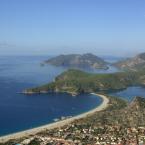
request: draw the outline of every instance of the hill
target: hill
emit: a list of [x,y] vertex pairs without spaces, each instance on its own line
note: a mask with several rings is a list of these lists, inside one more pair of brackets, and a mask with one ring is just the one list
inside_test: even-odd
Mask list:
[[38,87],[30,89],[25,90],[24,93],[28,94],[37,93],[57,92],[66,92],[75,95],[82,93],[87,93],[99,91],[113,90],[124,89],[128,87],[128,86],[139,85],[144,85],[145,83],[145,72],[144,70],[137,72],[131,72],[133,71],[127,72],[123,72],[108,74],[94,74],[88,73],[78,70],[71,69],[63,73],[56,77],[54,82]]
[[97,56],[90,53],[86,53],[88,54],[79,55],[81,54],[74,54],[64,55],[60,55],[56,57],[50,59],[44,62],[44,64],[50,64],[55,66],[59,66],[71,68],[87,68],[91,69],[89,68],[100,69],[108,69],[107,62],[104,61],[104,60]]
[[[123,127],[134,127],[145,126],[145,98],[139,97],[141,96],[136,96],[134,100],[131,100],[133,101],[129,103],[125,103],[122,99],[115,97],[112,98],[112,95],[110,98],[110,107],[106,110],[101,113],[97,113],[96,118],[96,123],[94,124],[99,124],[103,125],[104,122],[102,121],[105,121],[105,125],[119,125]],[[91,122],[91,118],[89,119],[88,117],[88,121]],[[93,120],[93,115],[92,118]]]
[[129,58],[125,60],[123,60],[113,64],[115,66],[122,69],[127,70],[135,70],[135,71],[139,69],[145,68],[145,53],[142,53],[132,58]]

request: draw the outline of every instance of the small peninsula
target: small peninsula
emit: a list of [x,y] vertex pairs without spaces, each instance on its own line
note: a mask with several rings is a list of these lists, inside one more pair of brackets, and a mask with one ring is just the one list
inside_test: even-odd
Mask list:
[[64,92],[69,93],[73,95],[75,95],[83,93],[89,93],[93,92],[102,91],[115,90],[124,89],[130,86],[139,85],[144,85],[145,83],[145,70],[137,71],[139,72],[130,71],[114,73],[106,74],[95,74],[84,72],[80,70],[71,69],[64,72],[55,78],[54,82],[49,83],[38,87],[25,90],[24,91],[23,93],[28,94],[39,93],[58,92]]
[[43,64],[51,64],[51,65],[64,67],[71,68],[92,69],[108,69],[107,62],[106,62],[101,58],[95,55],[90,53],[85,53],[87,54],[77,54],[61,55],[57,56],[50,59],[44,62]]

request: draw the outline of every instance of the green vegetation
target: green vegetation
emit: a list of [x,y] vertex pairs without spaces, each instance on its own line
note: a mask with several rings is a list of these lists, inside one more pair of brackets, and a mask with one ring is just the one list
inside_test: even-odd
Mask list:
[[82,93],[87,93],[99,91],[115,90],[124,89],[128,87],[128,86],[139,85],[144,85],[145,81],[145,75],[144,70],[137,72],[130,71],[124,72],[115,73],[109,74],[93,74],[85,72],[78,70],[71,69],[63,73],[56,77],[55,81],[51,83],[38,87],[26,90],[24,93],[37,93],[56,92],[65,92],[70,93],[74,95]]

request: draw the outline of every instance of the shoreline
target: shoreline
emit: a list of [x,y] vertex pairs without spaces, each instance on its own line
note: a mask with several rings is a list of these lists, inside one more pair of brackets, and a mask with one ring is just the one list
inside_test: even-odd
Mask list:
[[90,93],[97,96],[98,96],[103,99],[102,103],[100,105],[93,109],[89,111],[73,117],[60,121],[52,123],[38,127],[32,128],[34,129],[29,129],[24,131],[16,132],[18,133],[13,133],[8,135],[2,136],[0,138],[0,143],[3,143],[9,141],[11,139],[16,139],[32,135],[34,135],[42,131],[48,130],[51,129],[58,128],[71,123],[76,120],[84,118],[88,116],[89,115],[93,114],[93,113],[101,111],[107,108],[109,103],[109,99],[105,95],[94,93]]

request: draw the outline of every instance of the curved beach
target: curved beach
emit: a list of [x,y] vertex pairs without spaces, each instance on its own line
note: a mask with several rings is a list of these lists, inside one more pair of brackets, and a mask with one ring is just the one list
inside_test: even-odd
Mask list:
[[73,117],[71,118],[69,118],[65,120],[60,121],[46,125],[45,125],[31,129],[30,129],[16,133],[15,133],[8,135],[0,137],[0,142],[6,142],[11,139],[16,139],[31,135],[34,135],[42,131],[43,131],[56,128],[61,127],[65,125],[69,124],[78,119],[84,118],[87,117],[87,116],[99,111],[101,111],[107,108],[109,104],[109,100],[106,96],[101,94],[92,93],[90,94],[96,95],[102,98],[103,100],[101,104],[94,109],[93,109],[89,111]]

